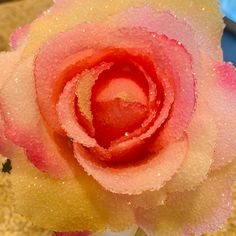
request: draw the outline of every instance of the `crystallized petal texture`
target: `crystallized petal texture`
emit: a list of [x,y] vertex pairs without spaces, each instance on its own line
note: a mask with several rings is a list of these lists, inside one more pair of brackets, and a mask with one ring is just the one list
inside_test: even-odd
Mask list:
[[10,37],[11,52],[0,53],[0,153],[11,159],[13,168],[10,177],[14,193],[16,210],[38,226],[51,230],[58,236],[116,235],[120,231],[123,236],[133,236],[138,226],[149,236],[162,235],[178,236],[194,234],[198,236],[216,230],[224,224],[232,209],[231,186],[235,178],[236,136],[236,70],[231,64],[223,63],[220,42],[223,26],[218,2],[214,0],[93,0],[86,1],[67,0],[55,0],[53,6],[30,24],[18,29]]
[[213,232],[218,229],[219,225],[223,226],[224,221],[230,214],[232,210],[232,194],[229,181],[228,176],[224,171],[213,173],[201,186],[200,186],[194,190],[183,193],[174,194],[167,199],[165,206],[162,206],[153,211],[149,211],[137,210],[137,220],[148,235],[166,235],[175,236],[190,235],[193,233],[198,236],[200,236],[205,232]]
[[128,202],[118,199],[120,197],[106,191],[97,184],[92,178],[87,176],[81,169],[79,172],[77,178],[70,180],[56,180],[40,172],[24,160],[19,160],[13,163],[15,171],[11,176],[15,193],[17,211],[29,218],[37,225],[54,231],[65,232],[83,231],[84,230],[98,231],[105,230],[109,227],[111,230],[118,231],[125,229],[132,224],[133,220],[132,212],[130,211]]
[[[83,1],[78,2],[74,0],[73,1],[63,0],[65,1],[60,1],[51,9],[52,13],[47,15],[43,18],[36,20],[32,25],[32,29],[29,43],[25,54],[31,53],[50,37],[60,32],[63,32],[75,26],[84,22],[99,22],[107,20],[108,16],[120,13],[120,12],[125,11],[131,7],[142,7],[148,5],[158,11],[169,11],[178,17],[189,21],[196,32],[196,34],[201,35],[204,48],[210,48],[214,52],[210,52],[217,58],[221,58],[220,39],[223,27],[221,16],[218,9],[219,6],[217,1],[211,0],[206,1],[204,0],[195,1],[183,0],[161,0],[157,1],[153,0],[130,0],[126,1],[114,0],[104,0],[102,6],[100,2],[94,0],[89,2]],[[207,20],[208,25],[204,24]]]

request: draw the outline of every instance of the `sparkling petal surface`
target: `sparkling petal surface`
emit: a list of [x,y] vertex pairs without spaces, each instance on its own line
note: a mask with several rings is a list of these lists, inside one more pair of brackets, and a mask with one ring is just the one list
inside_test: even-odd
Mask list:
[[63,92],[60,97],[59,101],[57,105],[57,108],[59,120],[67,134],[72,140],[73,138],[73,142],[80,143],[87,147],[93,147],[97,145],[97,143],[95,139],[90,137],[79,123],[75,113],[75,101],[77,82],[77,78],[76,78],[67,83],[67,84]]
[[171,111],[168,117],[168,121],[164,125],[163,130],[161,130],[155,142],[158,146],[164,146],[168,142],[172,141],[177,140],[183,135],[183,132],[187,127],[191,119],[194,110],[195,104],[195,79],[192,73],[193,73],[191,65],[192,65],[192,61],[191,57],[186,50],[175,41],[173,41],[171,45],[166,44],[163,40],[163,50],[165,55],[168,55],[167,64],[165,64],[165,68],[171,67],[172,71],[172,82],[175,89],[175,96]]
[[81,164],[88,174],[92,175],[103,187],[112,192],[126,194],[139,194],[144,191],[149,190],[158,190],[174,175],[186,156],[187,148],[187,142],[186,138],[179,141],[168,146],[164,149],[158,153],[152,156],[148,157],[146,161],[140,163],[139,165],[120,168],[113,168],[105,166],[104,167],[100,164],[96,163],[96,161],[93,156],[84,150],[81,146],[77,145],[74,146],[75,152],[75,156],[79,162]]
[[236,155],[236,135],[235,131],[236,123],[236,85],[236,69],[231,65],[226,63],[224,64],[217,64],[208,58],[204,57],[206,61],[205,65],[210,65],[206,69],[206,73],[209,79],[205,81],[205,83],[202,88],[202,92],[203,90],[208,103],[215,120],[217,126],[218,132],[216,148],[214,155],[214,161],[212,167],[214,170],[228,164],[235,159]]
[[24,160],[19,158],[18,160],[13,160],[14,169],[11,175],[12,187],[15,194],[15,203],[17,212],[24,215],[36,225],[59,232],[72,232],[88,230],[91,231],[104,231],[108,228],[114,231],[121,231],[127,228],[133,224],[133,214],[129,207],[128,203],[119,199],[119,196],[106,191],[90,177],[85,174],[82,169],[77,170],[77,177],[69,180],[60,180],[53,178],[41,172]]
[[28,46],[25,51],[25,55],[29,55],[39,48],[43,42],[47,41],[51,37],[60,32],[63,32],[74,27],[75,26],[84,22],[100,22],[108,19],[110,15],[116,14],[126,10],[131,7],[141,7],[149,5],[149,6],[158,11],[169,11],[174,15],[181,19],[184,19],[189,22],[196,32],[197,35],[201,35],[202,39],[202,46],[211,54],[217,58],[222,58],[222,55],[220,45],[220,39],[222,34],[223,24],[219,10],[219,4],[213,0],[195,0],[191,1],[187,0],[129,0],[125,1],[115,0],[104,0],[102,6],[100,2],[94,0],[89,2],[85,1],[75,1],[77,0],[70,1],[66,0],[64,1],[57,1],[54,7],[43,17],[37,20],[33,23]]
[[[9,52],[2,52],[0,55],[0,69],[1,73],[0,80],[0,90],[4,87],[6,82],[7,82],[14,72],[15,67],[16,67],[19,62],[20,56],[22,50],[17,50],[19,51]],[[0,112],[0,153],[5,156],[10,157],[13,153],[13,149],[16,148],[10,141],[6,139],[4,132],[5,131],[4,124],[4,120],[2,116],[2,112]],[[8,62],[6,65],[6,61]]]
[[[13,79],[8,81],[5,85],[0,94],[2,111],[5,124],[5,136],[18,145],[26,149],[28,157],[34,164],[36,166],[43,171],[50,171],[53,175],[58,177],[73,176],[73,168],[70,164],[74,161],[71,160],[70,153],[66,148],[68,144],[59,140],[60,144],[56,143],[53,135],[46,127],[42,121],[35,101],[35,94],[32,71],[33,65],[33,60],[30,58],[18,66],[16,71],[12,76]],[[64,145],[62,150],[60,145]],[[67,153],[64,153],[66,149]]]
[[17,49],[17,47],[21,45],[21,44],[26,38],[30,30],[30,25],[26,25],[24,26],[19,28],[14,32],[11,34],[10,39],[10,45],[13,50]]
[[223,226],[224,222],[229,216],[232,210],[232,194],[229,181],[229,176],[223,172],[219,172],[212,175],[201,185],[193,191],[187,191],[180,194],[172,194],[167,201],[165,206],[158,207],[156,210],[146,212],[140,209],[137,213],[137,223],[143,228],[147,235],[174,236],[190,235],[193,233],[197,236],[199,236],[207,232],[212,232]]
[[183,192],[187,190],[192,190],[204,180],[206,179],[212,163],[213,163],[213,154],[214,154],[217,135],[217,129],[214,117],[210,112],[209,106],[206,101],[201,101],[199,97],[197,104],[197,107],[194,113],[190,124],[186,132],[187,132],[189,143],[187,156],[184,161],[183,164],[177,173],[167,185],[168,191],[172,192],[176,192],[178,191]]

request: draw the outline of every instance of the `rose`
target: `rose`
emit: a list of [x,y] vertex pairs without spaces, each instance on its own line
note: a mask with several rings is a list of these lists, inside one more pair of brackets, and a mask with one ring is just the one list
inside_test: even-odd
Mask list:
[[236,72],[233,66],[222,62],[220,43],[222,21],[215,1],[144,1],[102,1],[72,1],[61,0],[56,2],[54,6],[30,25],[15,32],[11,39],[12,51],[0,55],[0,67],[2,72],[0,97],[2,120],[2,152],[13,159],[13,171],[11,176],[16,197],[15,202],[17,210],[38,225],[55,231],[66,232],[86,230],[101,231],[108,228],[115,231],[119,231],[136,224],[149,235],[161,234],[186,235],[193,233],[199,235],[204,232],[217,230],[231,212],[231,193],[230,188],[234,171],[235,143],[235,104]]

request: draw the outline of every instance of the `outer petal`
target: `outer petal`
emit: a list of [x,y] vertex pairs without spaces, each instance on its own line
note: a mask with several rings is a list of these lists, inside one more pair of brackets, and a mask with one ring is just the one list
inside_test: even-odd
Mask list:
[[179,236],[195,234],[197,236],[199,236],[207,232],[211,232],[216,230],[223,226],[224,222],[229,216],[232,210],[232,202],[231,181],[229,181],[229,176],[224,172],[215,173],[208,178],[203,184],[193,191],[189,191],[179,194],[172,194],[167,201],[165,206],[158,207],[156,210],[144,212],[141,208],[137,213],[137,224],[143,228],[147,235],[174,236]]
[[[69,144],[69,143],[56,136],[48,130],[41,120],[40,115],[35,102],[35,97],[34,82],[32,74],[33,62],[32,58],[30,58],[17,67],[16,72],[12,75],[12,79],[7,82],[0,93],[1,105],[5,126],[5,134],[7,138],[11,140],[16,144],[26,149],[28,157],[38,168],[44,171],[50,171],[53,175],[58,177],[67,176],[71,176],[74,174],[71,165],[73,161],[68,150],[64,152]],[[63,150],[59,147],[63,145]]]
[[11,34],[10,39],[10,44],[12,49],[16,49],[17,47],[21,45],[21,44],[27,36],[28,34],[30,29],[30,25],[26,25],[24,26],[19,28],[14,32]]
[[[1,73],[0,78],[0,89],[2,89],[2,88],[9,79],[14,71],[14,70],[17,65],[20,58],[20,53],[22,52],[21,48],[19,51],[13,52],[2,52],[0,55],[0,69]],[[10,157],[14,148],[15,148],[13,144],[9,141],[6,138],[4,134],[4,120],[2,116],[2,112],[0,112],[0,153],[5,156]],[[7,60],[7,64],[6,62]]]
[[168,191],[172,192],[176,192],[178,191],[182,192],[188,190],[192,190],[204,180],[206,179],[210,168],[213,161],[213,156],[215,149],[216,140],[217,134],[217,129],[216,125],[215,120],[210,112],[209,106],[207,105],[206,101],[202,101],[198,98],[197,106],[191,122],[187,130],[188,137],[189,141],[189,145],[187,155],[181,167],[177,173],[167,185]]
[[203,85],[202,90],[206,98],[212,113],[216,121],[218,132],[217,142],[214,157],[213,169],[218,168],[227,164],[236,158],[236,153],[236,92],[236,69],[230,64],[225,63],[223,64],[214,64],[214,62],[210,60],[205,58],[207,60],[205,66],[207,62],[209,66],[206,71],[206,74],[208,78]]
[[[51,13],[49,13],[37,20],[32,25],[32,32],[31,32],[28,46],[25,52],[25,56],[31,54],[40,47],[42,43],[46,41],[51,37],[60,32],[63,32],[74,27],[75,26],[84,22],[94,22],[107,20],[110,16],[126,10],[131,7],[142,7],[148,5],[158,11],[163,11],[167,10],[181,19],[183,18],[192,25],[197,35],[201,35],[202,40],[201,41],[202,46],[212,54],[216,58],[221,58],[220,38],[222,33],[223,25],[217,1],[211,0],[206,1],[204,0],[194,0],[190,2],[187,0],[131,0],[124,1],[116,0],[111,1],[109,0],[104,0],[102,6],[99,1],[87,1],[65,0],[63,1],[57,1],[55,5],[51,10]],[[59,10],[63,8],[63,12]]]
[[106,23],[115,27],[141,27],[146,29],[147,31],[161,35],[166,35],[169,39],[173,39],[184,45],[184,46],[191,55],[193,59],[193,63],[196,64],[196,70],[199,66],[199,44],[202,39],[200,35],[195,35],[195,31],[190,27],[188,23],[179,19],[168,11],[169,12],[157,12],[149,6],[145,6],[140,8],[131,8],[126,11],[120,13],[110,18]]
[[1,90],[5,83],[5,82],[9,80],[10,79],[12,75],[15,70],[15,69],[19,62],[22,51],[22,48],[18,50],[13,52],[1,52],[0,57],[0,69],[1,73],[0,78],[0,88]]
[[41,227],[61,232],[71,232],[87,230],[96,232],[100,231],[104,231],[108,228],[114,231],[121,231],[130,227],[133,223],[133,214],[129,207],[128,203],[120,200],[118,195],[106,191],[90,177],[85,174],[82,169],[77,171],[77,178],[62,181],[53,178],[41,172],[31,165],[24,158],[19,158],[13,161],[13,170],[11,175],[12,187],[15,194],[15,199],[16,211],[25,216],[35,224]]
[[75,154],[76,158],[86,171],[90,174],[104,187],[108,190],[112,192],[126,194],[139,194],[144,191],[149,190],[159,190],[164,184],[167,181],[174,175],[179,167],[183,161],[185,157],[187,149],[187,141],[186,137],[181,140],[168,146],[160,152],[148,157],[138,165],[132,166],[114,168],[106,166],[102,166],[101,163],[97,163],[95,159],[82,147],[78,145],[74,144]]

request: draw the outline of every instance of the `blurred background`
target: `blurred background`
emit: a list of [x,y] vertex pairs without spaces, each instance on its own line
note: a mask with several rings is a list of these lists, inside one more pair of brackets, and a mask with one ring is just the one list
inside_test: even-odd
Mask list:
[[221,9],[223,13],[225,16],[226,30],[225,28],[224,34],[222,38],[222,48],[224,52],[224,57],[225,61],[230,61],[236,65],[236,18],[236,0],[221,0]]
[[[9,49],[8,40],[11,33],[15,29],[30,22],[44,10],[50,7],[52,3],[52,0],[0,0],[0,51]],[[34,227],[32,224],[25,219],[14,212],[14,207],[12,204],[12,198],[13,194],[11,191],[10,184],[6,175],[0,174],[0,236],[50,236],[54,235],[52,232]],[[224,52],[224,60],[232,62],[236,67],[236,0],[221,0],[221,10],[225,16],[224,20],[226,25],[222,39],[222,48]],[[217,233],[207,235],[210,236],[236,236],[236,187],[235,185],[234,197],[235,209],[230,219],[226,223],[224,228]],[[7,164],[3,164],[3,170],[7,173],[10,169],[9,161]],[[5,163],[6,160],[0,158],[0,168],[2,163]]]

